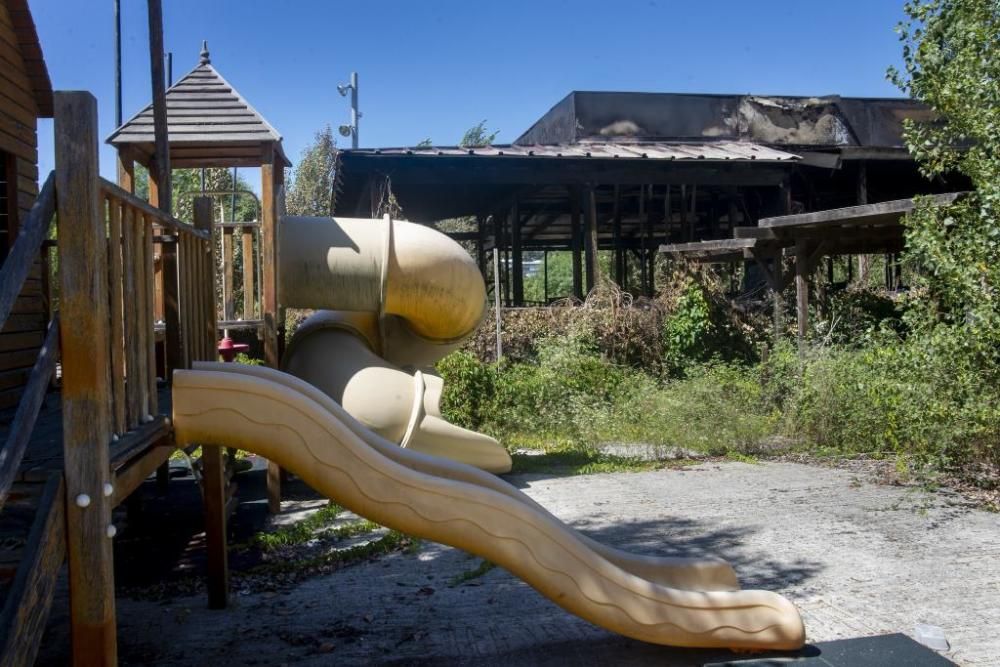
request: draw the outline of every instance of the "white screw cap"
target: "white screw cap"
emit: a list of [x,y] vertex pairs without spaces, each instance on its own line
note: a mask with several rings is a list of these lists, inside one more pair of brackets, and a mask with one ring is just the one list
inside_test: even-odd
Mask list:
[[79,494],[75,500],[77,506],[81,508],[85,508],[89,506],[91,502],[90,496],[86,494]]
[[103,486],[103,493],[104,497],[110,497],[113,495],[114,489],[113,485],[109,482],[105,482]]
[[117,527],[113,524],[109,524],[106,529],[106,534],[108,538],[114,538],[117,533]]

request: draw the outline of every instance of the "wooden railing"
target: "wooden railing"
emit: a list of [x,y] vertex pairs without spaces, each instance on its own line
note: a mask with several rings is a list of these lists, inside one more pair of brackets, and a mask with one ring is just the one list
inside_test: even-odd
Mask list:
[[[0,451],[0,509],[2,509],[15,479],[33,430],[58,357],[59,336],[58,316],[54,316],[17,408],[7,439]],[[0,269],[0,329],[1,331],[23,287],[32,265],[38,258],[52,222],[55,209],[55,175],[51,172],[22,226],[11,250]]]

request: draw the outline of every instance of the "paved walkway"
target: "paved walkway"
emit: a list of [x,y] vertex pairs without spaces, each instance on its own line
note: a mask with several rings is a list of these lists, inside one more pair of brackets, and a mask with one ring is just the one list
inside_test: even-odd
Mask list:
[[[733,562],[745,588],[758,587],[784,592],[800,606],[811,642],[902,631],[911,635],[917,622],[942,626],[952,645],[948,658],[965,665],[1000,665],[1000,515],[969,508],[955,495],[868,484],[848,471],[785,463],[748,464],[705,463],[688,469],[557,478],[539,474],[510,479],[557,515],[600,540],[647,553],[715,553]],[[500,568],[458,586],[449,585],[453,578],[476,568],[480,561],[450,548],[427,544],[416,555],[396,554],[306,581],[287,594],[237,595],[232,610],[208,612],[200,595],[159,603],[118,600],[122,664],[220,665],[421,663],[448,664],[624,664],[695,665],[720,656],[713,652],[677,651],[620,638],[569,615]]]

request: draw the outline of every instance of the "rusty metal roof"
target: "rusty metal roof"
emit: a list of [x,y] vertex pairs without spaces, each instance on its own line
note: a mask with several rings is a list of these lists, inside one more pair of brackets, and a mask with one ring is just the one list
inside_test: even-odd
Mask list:
[[750,142],[734,141],[711,141],[707,142],[648,142],[628,143],[606,142],[584,142],[571,144],[517,145],[496,145],[483,147],[439,146],[425,147],[364,149],[344,150],[344,154],[432,157],[456,157],[471,156],[526,158],[578,158],[620,159],[735,161],[790,162],[802,159],[798,155]]

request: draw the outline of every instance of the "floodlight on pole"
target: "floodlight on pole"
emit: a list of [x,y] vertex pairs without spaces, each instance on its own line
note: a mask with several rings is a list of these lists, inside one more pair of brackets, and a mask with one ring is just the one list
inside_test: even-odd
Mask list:
[[351,72],[350,83],[337,85],[337,91],[342,96],[347,96],[348,92],[351,96],[351,125],[341,125],[338,129],[340,134],[345,137],[350,137],[352,141],[352,149],[358,149],[358,123],[359,119],[362,115],[358,109],[358,76],[356,72]]

